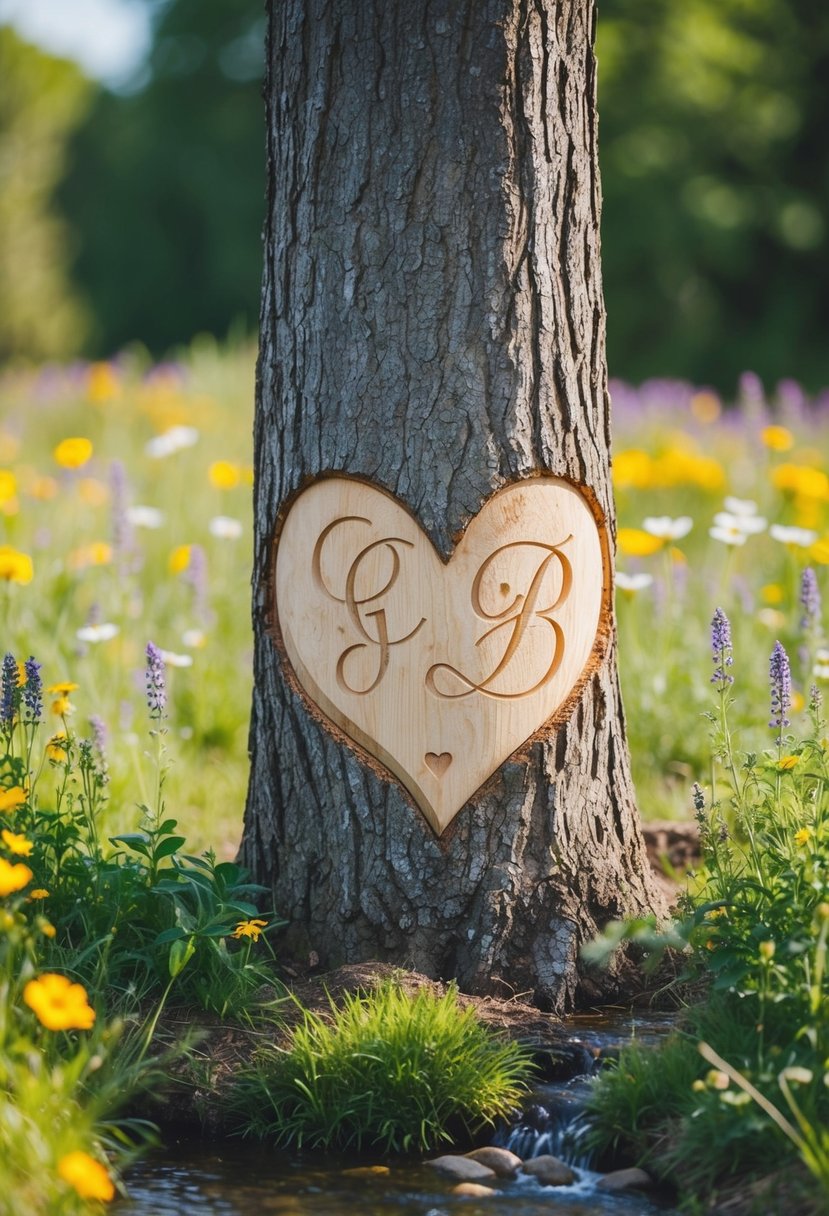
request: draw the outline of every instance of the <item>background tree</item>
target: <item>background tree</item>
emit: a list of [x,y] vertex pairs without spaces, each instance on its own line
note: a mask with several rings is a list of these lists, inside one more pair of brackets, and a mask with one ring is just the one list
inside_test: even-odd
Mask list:
[[556,1008],[619,991],[621,970],[590,976],[579,961],[579,947],[607,919],[646,911],[654,899],[631,790],[613,643],[561,729],[545,731],[497,771],[438,840],[397,783],[383,778],[317,721],[287,680],[270,633],[273,531],[289,497],[309,478],[332,469],[361,475],[398,494],[443,556],[495,488],[543,469],[590,487],[612,528],[603,311],[599,263],[593,10],[590,0],[487,0],[369,5],[343,0],[282,0],[271,5],[266,88],[269,192],[256,435],[255,688],[251,737],[252,769],[242,858],[274,890],[277,907],[294,928],[295,944],[316,950],[325,964],[378,957],[458,979],[468,990],[533,991],[540,1004]]
[[0,28],[0,362],[22,353],[35,358],[67,357],[77,350],[84,338],[87,321],[80,300],[69,283],[68,268],[72,234],[54,206],[54,190],[64,171],[68,138],[83,116],[90,99],[90,86],[73,65],[54,59],[23,43],[9,28]]

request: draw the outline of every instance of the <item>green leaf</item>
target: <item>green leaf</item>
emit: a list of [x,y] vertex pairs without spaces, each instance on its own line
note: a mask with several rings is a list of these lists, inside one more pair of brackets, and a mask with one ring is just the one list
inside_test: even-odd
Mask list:
[[156,847],[153,854],[153,859],[157,861],[173,854],[186,842],[186,838],[182,836],[172,836],[161,841]]

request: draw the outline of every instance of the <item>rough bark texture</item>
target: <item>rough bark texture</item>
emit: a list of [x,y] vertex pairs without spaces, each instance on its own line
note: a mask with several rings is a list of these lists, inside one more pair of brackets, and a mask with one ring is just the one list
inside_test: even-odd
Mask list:
[[630,779],[613,643],[567,724],[505,764],[437,839],[397,782],[383,780],[317,721],[288,683],[270,633],[272,538],[285,500],[315,474],[339,470],[374,480],[403,499],[444,556],[494,488],[543,469],[590,488],[613,528],[599,231],[592,1],[578,0],[271,0],[267,97],[269,195],[256,429],[255,686],[251,735],[252,773],[241,858],[274,889],[276,906],[328,965],[374,959],[397,962],[478,992],[529,992],[547,1009],[618,994],[626,979],[622,960],[609,973],[587,973],[578,949],[606,921],[657,905],[642,844]]

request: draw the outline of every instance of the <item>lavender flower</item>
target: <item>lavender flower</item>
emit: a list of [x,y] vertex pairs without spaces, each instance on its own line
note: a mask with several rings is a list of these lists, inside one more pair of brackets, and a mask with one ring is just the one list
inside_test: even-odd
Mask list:
[[8,651],[3,658],[0,670],[0,725],[5,730],[10,732],[14,723],[15,716],[19,700],[19,673],[17,663],[13,655]]
[[[790,725],[790,720],[787,715],[791,707],[792,688],[790,662],[786,651],[778,639],[775,643],[770,660],[769,674],[771,694],[771,717],[769,723],[770,728],[777,729],[782,733],[782,729]],[[780,737],[778,743],[782,742]]]
[[40,675],[41,665],[31,656],[25,662],[24,666],[25,672],[25,684],[23,690],[23,700],[26,711],[26,721],[32,724],[37,723],[41,720],[43,704],[42,699],[42,681]]
[[731,628],[728,618],[722,609],[718,607],[711,622],[711,639],[712,653],[715,669],[710,682],[715,685],[718,691],[723,692],[735,679],[725,669],[733,665]]
[[91,715],[88,721],[92,732],[92,740],[96,750],[101,760],[104,760],[107,746],[107,729],[105,724],[99,715]]
[[163,659],[159,648],[152,642],[148,642],[146,649],[146,656],[147,662],[145,672],[147,702],[151,719],[158,720],[163,718],[166,704],[165,668]]
[[822,607],[820,594],[815,573],[812,567],[807,567],[803,572],[801,579],[800,600],[803,612],[800,622],[800,629],[805,633],[816,633],[820,625]]

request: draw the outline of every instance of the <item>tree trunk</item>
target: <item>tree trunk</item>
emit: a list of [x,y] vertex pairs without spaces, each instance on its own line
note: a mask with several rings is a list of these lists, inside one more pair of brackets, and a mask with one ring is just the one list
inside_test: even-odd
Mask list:
[[251,734],[252,770],[241,858],[274,892],[275,905],[300,943],[331,965],[377,959],[407,965],[475,992],[531,992],[544,1008],[618,996],[631,976],[621,957],[609,972],[590,972],[579,959],[579,947],[610,919],[642,914],[660,903],[651,882],[633,798],[616,665],[607,559],[601,640],[573,696],[490,776],[439,836],[401,782],[315,707],[286,657],[274,608],[274,541],[296,493],[322,475],[347,474],[393,494],[408,509],[445,562],[482,506],[501,487],[546,473],[580,488],[611,538],[614,532],[600,259],[592,0],[271,0],[266,91],[269,189],[256,424],[255,685]]

